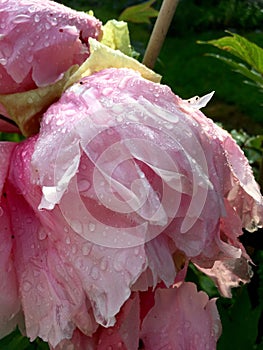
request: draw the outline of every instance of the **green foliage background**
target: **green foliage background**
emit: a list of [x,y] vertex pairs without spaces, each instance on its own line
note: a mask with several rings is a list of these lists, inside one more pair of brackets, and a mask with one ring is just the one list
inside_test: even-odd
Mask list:
[[[169,85],[175,93],[184,98],[205,94],[213,90],[217,91],[215,97],[204,111],[209,116],[224,127],[228,129],[246,154],[255,172],[255,176],[259,179],[262,165],[263,149],[263,126],[262,91],[244,82],[244,78],[234,72],[222,62],[206,55],[207,53],[216,55],[220,52],[216,48],[197,44],[197,40],[202,41],[208,41],[225,36],[226,29],[243,36],[263,47],[263,35],[262,31],[263,15],[263,0],[180,0],[174,19],[155,68],[164,77],[162,82]],[[211,280],[191,266],[187,278],[197,284],[200,289],[205,290],[211,297],[218,296],[218,306],[223,326],[223,333],[218,344],[218,350],[224,350],[233,349],[246,350],[254,349],[263,350],[263,255],[262,230],[252,234],[245,232],[242,241],[254,262],[254,276],[251,283],[234,290],[232,299],[226,299],[219,296],[215,287]],[[106,0],[102,2],[98,0],[63,0],[57,1],[73,8],[86,11],[92,9],[97,17],[104,22],[109,19],[114,18],[118,19],[124,9],[129,6],[142,3],[144,1],[126,0]],[[0,350],[43,350],[48,349],[47,344],[38,339],[32,343],[17,330],[0,341]],[[135,24],[129,23],[132,45],[142,58],[155,20],[151,18],[150,23]],[[13,135],[0,133],[0,139],[16,141],[22,139],[17,135]],[[156,0],[153,5],[156,10],[160,8],[161,0]]]

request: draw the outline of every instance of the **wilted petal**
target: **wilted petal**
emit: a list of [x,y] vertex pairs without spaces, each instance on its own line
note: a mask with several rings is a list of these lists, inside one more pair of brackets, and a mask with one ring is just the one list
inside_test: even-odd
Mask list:
[[221,324],[214,299],[209,301],[208,296],[203,292],[197,292],[196,287],[193,283],[183,283],[180,287],[171,289],[157,289],[155,293],[155,303],[143,320],[141,334],[140,336],[143,341],[146,350],[165,349],[188,349],[197,350],[216,349],[216,344],[221,332]]
[[251,266],[249,265],[249,261],[243,257],[239,257],[241,258],[232,259],[221,261],[216,261],[211,269],[201,268],[197,265],[196,265],[201,271],[207,275],[212,278],[218,288],[218,289],[222,296],[230,298],[232,297],[231,289],[237,287],[241,285],[249,282],[253,274]]

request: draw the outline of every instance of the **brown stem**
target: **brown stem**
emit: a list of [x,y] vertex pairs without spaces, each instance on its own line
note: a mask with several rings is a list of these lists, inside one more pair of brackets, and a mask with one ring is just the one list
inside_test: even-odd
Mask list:
[[152,33],[143,59],[143,64],[152,69],[153,69],[156,61],[159,54],[165,38],[171,22],[177,6],[179,1],[180,0],[163,0],[163,2]]

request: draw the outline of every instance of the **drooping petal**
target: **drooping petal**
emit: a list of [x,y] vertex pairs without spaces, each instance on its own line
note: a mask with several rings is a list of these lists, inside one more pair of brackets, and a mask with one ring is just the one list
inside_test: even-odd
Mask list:
[[141,334],[140,336],[143,342],[145,349],[149,350],[162,349],[188,349],[197,350],[216,349],[216,343],[221,333],[221,324],[214,300],[209,300],[207,295],[203,292],[197,292],[196,287],[193,283],[184,283],[179,287],[164,289],[157,289],[155,293],[155,303],[143,320]]

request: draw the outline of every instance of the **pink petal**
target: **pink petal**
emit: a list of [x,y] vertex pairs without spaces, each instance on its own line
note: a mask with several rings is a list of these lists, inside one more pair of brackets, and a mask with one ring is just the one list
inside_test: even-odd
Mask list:
[[71,350],[73,345],[75,350],[81,350],[85,349],[90,350],[102,350],[106,349],[111,350],[137,350],[139,341],[139,328],[140,324],[139,313],[139,295],[135,292],[123,306],[117,317],[117,321],[114,327],[105,328],[101,326],[99,327],[92,337],[85,336],[84,334],[77,330],[74,333],[72,339],[62,341],[54,350]]
[[[27,204],[22,196],[17,195],[11,204],[16,207],[16,218],[22,217],[17,223],[13,223],[13,230],[21,233],[16,239],[16,248],[15,253],[22,299],[23,310],[25,315],[27,335],[32,339],[38,336],[48,341],[54,346],[65,338],[70,338],[76,326],[86,334],[91,335],[94,330],[94,319],[105,326],[112,326],[115,322],[115,317],[121,307],[131,294],[131,288],[146,266],[146,258],[143,245],[135,248],[115,249],[100,246],[86,240],[70,229],[57,206],[53,211],[37,211],[37,204],[41,194],[39,187],[30,183],[31,169],[30,161],[36,140],[36,137],[19,144],[14,155],[9,180],[13,185],[9,193],[22,192],[31,207]],[[41,299],[46,301],[39,305]],[[23,217],[24,225],[20,225]]]
[[222,261],[216,261],[212,268],[203,268],[197,265],[198,269],[210,277],[215,283],[218,289],[222,296],[230,298],[232,297],[231,289],[239,286],[242,284],[248,283],[253,275],[251,266],[248,263],[247,259],[242,257],[235,259],[230,259]]
[[141,336],[146,350],[165,349],[177,349],[208,350],[216,349],[216,343],[221,333],[221,324],[214,299],[209,301],[208,296],[203,292],[197,292],[196,287],[193,283],[184,283],[179,288],[169,289],[157,289],[155,293],[155,304],[146,316],[142,324]]
[[1,338],[13,331],[19,321],[20,302],[18,292],[18,286],[15,268],[14,269],[13,252],[13,231],[10,224],[10,212],[14,209],[8,206],[6,196],[6,192],[4,196],[1,197],[0,208],[0,234],[1,238],[0,251],[0,322],[0,338]]
[[73,65],[82,63],[89,56],[88,37],[99,38],[101,34],[101,24],[97,19],[82,12],[78,12],[52,1],[47,1],[29,0],[23,1],[8,0],[1,3],[0,7],[1,17],[0,24],[2,29],[1,36],[1,44],[0,73],[3,75],[0,83],[0,93],[3,94],[29,90],[39,86],[45,86],[54,82],[61,78],[64,72]]
[[0,311],[1,309],[0,318],[0,338],[5,336],[15,328],[18,322],[19,318],[20,302],[18,294],[18,287],[15,269],[14,270],[13,251],[13,231],[10,222],[10,215],[13,208],[9,206],[7,202],[6,184],[6,178],[9,170],[10,162],[13,150],[16,145],[15,143],[7,142],[0,142],[0,233],[1,237],[0,252]]
[[[58,102],[52,105],[44,116],[39,137],[32,157],[33,179],[43,189],[39,209],[51,210],[58,205],[68,225],[82,238],[104,247],[118,248],[135,247],[147,243],[148,267],[136,283],[135,291],[140,284],[143,289],[162,280],[169,286],[175,275],[175,270],[170,263],[172,255],[178,250],[202,267],[211,268],[216,260],[238,259],[246,253],[237,238],[242,234],[242,226],[261,225],[262,198],[247,162],[239,148],[225,131],[219,128],[201,113],[174,95],[168,87],[145,80],[138,73],[128,69],[106,69],[84,79],[67,90]],[[241,165],[233,164],[231,154],[238,154]],[[160,234],[162,243],[158,245],[154,241]],[[164,270],[161,261],[166,261]],[[230,228],[230,222],[236,223]]]
[[11,156],[14,148],[16,145],[15,143],[11,142],[5,142],[1,141],[0,144],[0,196],[2,193],[3,187],[6,180],[7,174],[9,169]]

